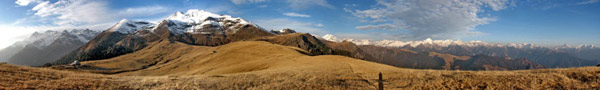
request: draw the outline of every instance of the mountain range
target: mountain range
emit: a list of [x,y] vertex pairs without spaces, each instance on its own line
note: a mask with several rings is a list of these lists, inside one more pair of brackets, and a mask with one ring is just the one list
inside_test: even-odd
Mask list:
[[[161,48],[157,46],[148,47],[154,43],[161,42],[183,43],[190,45],[215,47],[234,42],[245,41],[264,41],[275,44],[296,47],[308,52],[300,52],[312,56],[325,55],[339,55],[405,68],[459,70],[511,70],[585,66],[591,66],[597,64],[595,54],[589,52],[597,52],[598,47],[588,46],[553,48],[539,47],[529,44],[494,44],[478,41],[472,41],[468,42],[448,40],[431,40],[402,42],[389,40],[377,41],[346,39],[339,39],[332,35],[326,35],[322,37],[316,37],[311,34],[297,32],[291,29],[284,29],[276,31],[268,31],[258,25],[252,23],[241,18],[207,12],[202,10],[189,10],[185,12],[177,12],[163,20],[159,22],[135,21],[124,19],[102,32],[97,32],[90,30],[75,30],[59,32],[55,31],[47,31],[48,35],[36,33],[29,39],[23,41],[1,51],[0,55],[8,55],[12,57],[8,63],[22,65],[37,66],[47,63],[51,63],[55,65],[67,64],[76,61],[94,61],[108,59],[136,52],[146,48]],[[46,37],[53,37],[57,40],[50,40]],[[37,41],[37,43],[23,43]],[[36,45],[48,45],[46,46],[34,46]],[[155,59],[161,59],[160,55]],[[18,48],[22,44],[22,49]]]
[[17,42],[10,46],[1,50],[0,49],[0,54],[2,58],[7,60],[7,63],[20,65],[35,66],[40,66],[44,64],[52,62],[70,52],[80,46],[88,42],[91,38],[95,37],[98,32],[93,30],[85,29],[73,29],[75,30],[70,30],[56,31],[50,30],[43,32],[37,32],[33,33],[30,37],[22,41]]
[[188,10],[186,13],[178,12],[157,24],[143,21],[136,21],[122,20],[112,27],[104,31],[94,38],[88,43],[67,55],[56,61],[55,64],[64,64],[69,63],[75,60],[84,61],[106,59],[125,54],[134,52],[147,46],[149,43],[162,40],[167,40],[173,42],[181,42],[192,45],[215,46],[226,44],[235,41],[248,40],[260,36],[271,36],[275,34],[269,33],[263,29],[240,18],[236,18],[226,15],[220,15],[200,10]]
[[600,62],[596,55],[600,55],[600,48],[592,45],[583,45],[576,47],[562,46],[564,47],[546,47],[536,46],[532,44],[516,44],[512,43],[506,44],[500,44],[488,43],[480,41],[472,41],[464,42],[466,41],[442,40],[434,40],[428,39],[421,41],[406,41],[408,42],[390,40],[372,41],[368,40],[344,39],[340,39],[330,34],[320,37],[327,41],[341,42],[346,41],[354,43],[358,45],[371,45],[380,47],[384,47],[392,49],[409,50],[417,52],[435,52],[455,55],[460,56],[469,56],[484,55],[497,57],[514,58],[525,58],[542,65],[553,68],[566,67],[591,66]]
[[[296,47],[307,51],[306,55],[342,55],[395,66],[409,68],[436,69],[453,69],[476,70],[501,70],[530,69],[545,68],[542,66],[531,62],[526,59],[508,59],[501,57],[491,57],[479,56],[472,59],[468,59],[467,62],[456,61],[451,58],[444,59],[442,56],[430,55],[427,53],[405,52],[396,52],[392,49],[384,47],[371,47],[363,45],[356,45],[353,43],[342,43],[332,42],[315,37],[310,34],[302,33],[298,33],[291,29],[284,29],[277,31],[268,31],[257,25],[240,18],[236,18],[226,15],[221,15],[199,10],[189,10],[185,13],[177,12],[164,20],[156,24],[142,21],[133,21],[123,20],[101,33],[87,44],[71,53],[56,61],[55,64],[66,64],[75,60],[84,61],[92,61],[112,58],[141,50],[152,43],[167,40],[171,42],[179,42],[192,45],[205,46],[218,46],[233,42],[242,41],[265,41],[276,44]],[[379,49],[390,50],[389,52],[383,52]]]

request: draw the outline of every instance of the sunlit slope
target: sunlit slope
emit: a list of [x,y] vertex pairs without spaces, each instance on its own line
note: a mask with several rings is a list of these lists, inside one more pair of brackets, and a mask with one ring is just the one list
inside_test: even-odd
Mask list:
[[46,90],[53,89],[128,89],[125,87],[119,87],[118,85],[125,82],[129,80],[124,78],[119,77],[96,74],[82,73],[78,73],[67,71],[62,71],[50,69],[42,68],[36,68],[6,64],[0,64],[0,90],[13,90],[36,89]]
[[222,74],[240,73],[249,72],[279,72],[302,71],[316,71],[325,72],[351,70],[350,68],[356,67],[355,71],[369,71],[369,73],[373,73],[381,71],[394,71],[400,69],[391,66],[369,62],[342,56],[327,55],[315,56],[309,56],[302,53],[308,53],[301,49],[293,47],[279,45],[261,41],[246,41],[242,42],[236,42],[217,47],[194,46],[175,42],[160,42],[143,50],[111,59],[88,62],[83,63],[97,67],[113,69],[114,72],[131,71],[120,74],[126,75],[180,75]]
[[77,71],[73,72],[39,68],[34,68],[0,64],[0,89],[69,89],[73,88],[86,89],[207,89],[211,90],[218,89],[252,89],[256,90],[275,89],[308,89],[371,90],[376,89],[377,83],[377,73],[383,72],[384,85],[386,89],[441,89],[447,88],[462,89],[600,89],[600,67],[589,67],[558,69],[550,69],[507,71],[465,71],[405,69],[341,56],[326,55],[314,56],[303,55],[306,51],[294,47],[286,46],[260,41],[248,41],[236,42],[216,47],[195,46],[166,40],[155,43],[139,51],[109,59],[83,63],[85,64],[113,70],[89,70],[93,72],[108,73],[114,73],[117,75],[90,74]]

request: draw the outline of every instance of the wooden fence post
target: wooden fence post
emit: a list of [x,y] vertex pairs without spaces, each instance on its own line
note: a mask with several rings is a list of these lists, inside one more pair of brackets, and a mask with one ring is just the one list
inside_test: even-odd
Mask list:
[[379,82],[378,86],[378,90],[383,90],[383,83],[382,74],[380,71],[379,76],[378,84]]

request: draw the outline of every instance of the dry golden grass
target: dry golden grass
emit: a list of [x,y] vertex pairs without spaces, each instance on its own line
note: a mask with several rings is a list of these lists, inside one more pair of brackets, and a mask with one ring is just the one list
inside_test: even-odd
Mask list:
[[410,53],[417,54],[418,52],[406,49],[400,49],[400,51],[409,52]]
[[256,41],[245,41],[243,42],[236,42],[217,47],[192,46],[174,42],[159,42],[140,51],[110,59],[90,62],[84,62],[84,64],[115,69],[106,71],[86,70],[82,71],[107,73],[124,72],[113,75],[92,74],[83,72],[55,70],[43,68],[34,68],[0,64],[0,89],[135,89],[241,89],[262,90],[283,89],[328,89],[351,90],[357,89],[364,90],[376,89],[377,81],[377,73],[383,72],[385,89],[600,89],[600,67],[589,67],[558,69],[524,70],[514,71],[460,71],[404,69],[341,56],[326,55],[318,56],[309,56],[302,54],[307,52],[297,48]]
[[452,69],[451,65],[452,65],[453,62],[454,64],[454,60],[467,60],[471,58],[470,56],[457,56],[449,54],[445,54],[434,52],[429,52],[429,56],[435,57],[436,56],[442,58],[444,60],[445,64],[443,67],[444,69],[448,70]]

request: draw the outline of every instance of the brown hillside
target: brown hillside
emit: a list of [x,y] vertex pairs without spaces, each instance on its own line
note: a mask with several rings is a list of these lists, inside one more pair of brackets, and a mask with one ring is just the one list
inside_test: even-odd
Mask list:
[[444,59],[445,65],[444,64],[443,69],[450,70],[452,69],[452,65],[455,61],[456,60],[467,60],[471,58],[470,56],[457,56],[449,54],[445,54],[434,52],[429,52],[429,56],[435,57],[439,57]]
[[78,70],[70,71],[63,71],[40,68],[33,68],[3,64],[0,64],[0,89],[256,89],[260,90],[269,89],[338,89],[342,90],[355,89],[369,90],[376,89],[378,72],[383,72],[385,89],[513,89],[600,89],[600,67],[590,67],[559,69],[527,70],[515,71],[460,71],[403,69],[381,64],[339,56],[326,55],[316,56],[308,56],[301,53],[305,51],[295,47],[285,46],[258,41],[250,41],[236,42],[217,47],[194,46],[181,43],[164,40],[136,52],[109,59],[83,63],[88,65],[115,69],[110,71],[123,71],[115,75],[107,75],[83,73]]
[[306,50],[311,54],[309,55],[330,55],[336,53],[335,51],[325,45],[322,41],[311,35],[307,33],[290,33],[292,34],[279,35],[271,37],[267,37],[260,39],[257,40],[260,41],[265,41],[270,42],[281,45],[296,47]]

